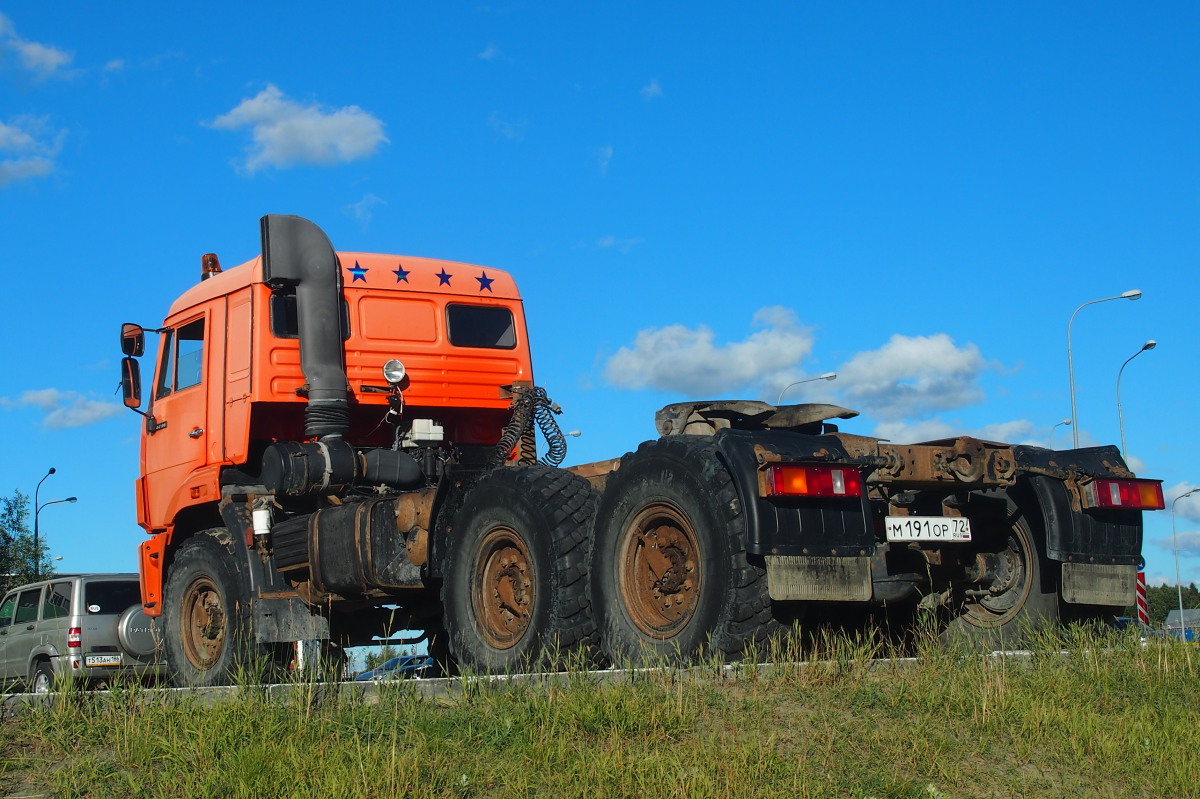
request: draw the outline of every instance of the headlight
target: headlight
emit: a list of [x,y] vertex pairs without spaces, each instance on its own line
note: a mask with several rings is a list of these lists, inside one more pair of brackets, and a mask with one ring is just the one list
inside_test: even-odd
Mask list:
[[397,385],[403,381],[406,375],[406,371],[404,365],[397,359],[389,359],[383,366],[383,374],[388,383],[393,385]]

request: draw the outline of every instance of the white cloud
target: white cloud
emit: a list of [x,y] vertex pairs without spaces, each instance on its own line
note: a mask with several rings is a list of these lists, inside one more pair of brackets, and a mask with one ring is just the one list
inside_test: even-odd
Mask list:
[[610,234],[602,237],[596,241],[596,246],[601,249],[605,249],[614,248],[623,254],[627,254],[635,246],[644,243],[644,239],[640,237],[624,238],[618,238]]
[[984,369],[990,367],[973,343],[958,348],[947,334],[911,337],[895,334],[881,349],[859,353],[838,369],[839,387],[851,406],[885,422],[925,418],[938,411],[949,410],[980,402],[984,396],[977,382]]
[[478,54],[478,58],[488,61],[494,60],[502,54],[500,48],[493,44],[489,44],[484,49],[483,51]]
[[613,157],[614,151],[612,145],[608,145],[597,149],[596,153],[599,169],[601,176],[606,176]]
[[15,28],[6,16],[0,13],[0,52],[8,52],[14,54],[21,67],[32,73],[38,78],[46,78],[58,75],[65,75],[72,60],[72,55],[64,50],[45,44],[24,39],[17,34]]
[[647,388],[680,393],[690,396],[725,397],[748,387],[782,386],[795,375],[795,368],[812,350],[813,338],[810,330],[799,325],[794,312],[782,307],[768,307],[757,312],[751,323],[759,329],[740,342],[718,344],[711,329],[705,326],[690,328],[680,324],[638,331],[632,347],[621,347],[607,362],[604,369],[607,382],[619,388],[638,389]]
[[514,122],[506,121],[499,118],[497,114],[494,113],[490,115],[488,120],[489,126],[506,138],[513,141],[521,141],[524,137],[524,131],[527,126],[527,122],[523,120]]
[[1023,419],[991,424],[974,429],[948,423],[938,418],[913,421],[889,421],[878,424],[872,433],[877,437],[898,443],[910,443],[968,436],[982,440],[1013,444],[1045,446],[1046,442],[1032,422]]
[[1171,509],[1174,502],[1174,512],[1178,517],[1200,522],[1200,491],[1185,497],[1187,493],[1194,490],[1198,487],[1186,481],[1184,481],[1170,487],[1164,487],[1164,497],[1167,510]]
[[289,98],[273,85],[269,85],[253,98],[244,99],[238,106],[210,123],[213,128],[224,130],[250,129],[253,139],[244,166],[247,172],[253,173],[265,167],[286,168],[296,164],[330,165],[369,157],[387,142],[382,121],[357,106],[348,106],[338,109],[327,109],[316,103],[305,105]]
[[641,89],[641,94],[644,99],[648,101],[661,97],[663,93],[659,82],[658,78],[652,78],[650,82]]
[[0,186],[29,178],[42,176],[52,173],[55,167],[54,159],[61,148],[65,132],[51,129],[46,118],[21,116],[10,120],[8,124],[0,121]]
[[379,205],[387,205],[386,201],[379,197],[371,193],[367,193],[362,199],[345,207],[344,210],[363,226],[369,224],[373,217],[373,208]]
[[[1200,531],[1179,531],[1177,538],[1179,554],[1187,556],[1200,556]],[[1160,548],[1169,551],[1175,551],[1176,538],[1169,536],[1162,538],[1154,539],[1153,543]],[[1174,583],[1173,576],[1170,582]]]
[[119,72],[124,70],[127,65],[124,59],[117,58],[109,60],[104,66],[102,71],[106,72]]
[[23,392],[18,399],[0,398],[0,405],[10,409],[25,407],[36,407],[46,412],[43,422],[44,427],[50,429],[63,429],[89,425],[114,416],[122,412],[123,406],[115,403],[96,400],[84,396],[76,392],[49,388]]

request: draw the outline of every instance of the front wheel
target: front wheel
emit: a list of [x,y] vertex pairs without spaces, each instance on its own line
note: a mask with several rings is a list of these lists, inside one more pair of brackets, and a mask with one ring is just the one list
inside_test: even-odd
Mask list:
[[182,687],[204,687],[228,684],[246,676],[269,677],[263,670],[272,671],[278,666],[273,649],[255,644],[253,633],[248,581],[243,577],[229,531],[219,528],[198,533],[181,545],[170,568],[164,591],[164,646],[167,664],[175,684]]
[[553,655],[564,656],[577,649],[589,649],[596,643],[588,596],[587,564],[591,543],[591,524],[597,499],[588,482],[569,472],[539,465],[500,467],[481,478],[467,495],[454,521],[442,592],[449,651],[461,667],[482,672],[509,672],[549,664]]

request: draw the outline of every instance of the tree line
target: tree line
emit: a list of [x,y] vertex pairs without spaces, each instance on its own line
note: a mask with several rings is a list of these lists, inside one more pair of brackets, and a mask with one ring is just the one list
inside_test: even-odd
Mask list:
[[[1164,624],[1169,611],[1178,609],[1180,604],[1180,597],[1182,593],[1182,601],[1184,609],[1200,608],[1200,591],[1195,583],[1191,583],[1181,589],[1173,585],[1163,585],[1155,587],[1147,586],[1147,599],[1149,619],[1149,625],[1153,628],[1162,628]],[[1125,615],[1136,619],[1136,607],[1126,608]]]

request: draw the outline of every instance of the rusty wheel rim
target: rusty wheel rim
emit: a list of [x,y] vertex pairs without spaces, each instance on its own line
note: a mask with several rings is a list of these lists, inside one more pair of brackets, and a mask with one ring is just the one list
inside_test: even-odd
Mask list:
[[1007,537],[1005,548],[997,553],[1006,565],[1006,575],[992,590],[988,596],[981,597],[967,605],[966,614],[974,625],[985,628],[998,627],[1016,617],[1024,607],[1032,590],[1030,551],[1028,547],[1033,545],[1022,531],[1015,524],[1012,533]]
[[190,663],[199,670],[209,670],[214,666],[224,650],[226,639],[226,612],[216,584],[209,577],[200,577],[192,582],[184,592],[181,616],[181,642],[184,653]]
[[484,641],[492,648],[502,650],[511,648],[521,640],[530,626],[536,595],[536,589],[532,561],[527,546],[521,535],[511,528],[500,526],[489,531],[481,543],[476,566],[473,572],[478,582],[472,587],[474,609]]
[[656,639],[669,639],[686,627],[696,613],[701,588],[700,554],[694,527],[676,507],[666,503],[655,503],[645,507],[633,517],[623,534],[618,548],[619,586],[629,619],[643,634]]

